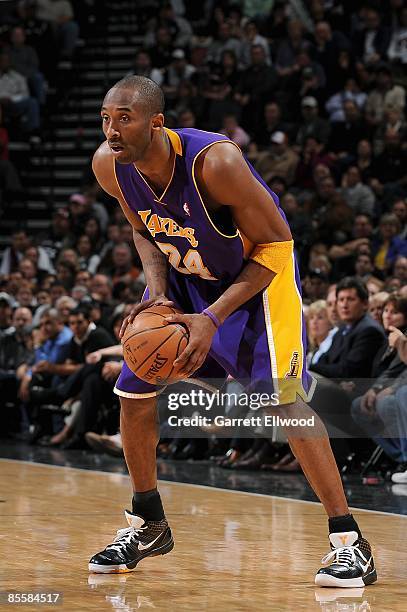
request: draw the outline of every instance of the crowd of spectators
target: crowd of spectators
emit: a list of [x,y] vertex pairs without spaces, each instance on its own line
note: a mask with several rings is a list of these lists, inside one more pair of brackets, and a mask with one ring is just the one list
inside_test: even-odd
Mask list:
[[74,17],[73,3],[68,0],[18,0],[14,2],[7,1],[0,6],[0,218],[6,207],[14,202],[24,202],[26,191],[22,183],[19,171],[10,159],[9,146],[10,139],[28,143],[34,148],[40,146],[44,139],[44,132],[48,134],[48,122],[54,103],[66,95],[67,74],[72,73],[74,58],[81,41],[79,37],[79,26]]
[[[139,19],[143,43],[134,50],[134,62],[127,73],[147,76],[160,84],[166,94],[166,125],[222,132],[237,144],[278,197],[292,229],[300,269],[309,344],[308,365],[320,382],[312,406],[338,430],[350,428],[381,446],[391,461],[398,463],[401,476],[407,484],[407,376],[407,207],[405,94],[407,54],[407,11],[402,0],[368,2],[228,2],[215,3],[154,2]],[[118,208],[90,179],[72,194],[65,206],[55,209],[45,235],[29,235],[22,229],[14,233],[0,263],[0,394],[8,402],[0,417],[7,430],[41,444],[71,448],[95,448],[121,455],[117,402],[111,393],[122,357],[117,335],[121,320],[141,296],[144,286],[142,267],[132,242],[132,231]],[[4,117],[18,118],[22,130],[35,135],[46,100],[46,84],[58,68],[47,65],[45,37],[51,37],[60,62],[71,61],[79,33],[69,1],[29,0],[18,3],[18,13],[3,34],[8,43],[0,54],[0,102]],[[299,466],[287,447],[259,437],[254,441],[231,439],[217,463],[230,469],[264,469],[297,471]],[[215,451],[207,441],[162,439],[159,449],[160,456],[176,458],[207,457]],[[18,175],[7,159],[7,131],[0,127],[0,189],[19,192]],[[337,443],[338,462],[354,447]],[[21,89],[6,94],[2,83]]]

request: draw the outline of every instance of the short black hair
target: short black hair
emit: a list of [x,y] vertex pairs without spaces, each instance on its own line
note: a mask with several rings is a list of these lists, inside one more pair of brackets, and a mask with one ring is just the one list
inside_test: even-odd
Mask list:
[[89,305],[81,304],[76,307],[70,311],[69,316],[77,316],[81,314],[82,314],[85,319],[89,321],[91,320],[90,309]]
[[112,89],[125,89],[130,90],[139,94],[139,99],[149,114],[153,115],[164,112],[165,102],[163,91],[154,81],[146,77],[137,75],[128,75],[113,85]]
[[363,302],[367,302],[369,298],[368,290],[364,282],[356,277],[346,277],[337,284],[336,289],[336,296],[339,296],[340,291],[350,289],[355,289],[358,296]]

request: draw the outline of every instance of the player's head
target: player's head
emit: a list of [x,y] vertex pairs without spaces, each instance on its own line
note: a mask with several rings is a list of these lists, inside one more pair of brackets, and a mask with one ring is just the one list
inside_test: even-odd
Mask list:
[[118,82],[108,91],[103,102],[101,113],[103,124],[103,130],[113,154],[119,163],[127,164],[136,162],[144,157],[153,140],[154,135],[162,129],[163,124],[164,98],[162,90],[154,81],[145,77],[132,75],[126,77]]

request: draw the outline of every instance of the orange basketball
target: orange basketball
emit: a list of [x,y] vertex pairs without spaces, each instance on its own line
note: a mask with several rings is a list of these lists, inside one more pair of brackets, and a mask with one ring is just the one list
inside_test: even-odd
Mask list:
[[133,323],[127,325],[122,341],[124,358],[127,365],[137,377],[148,383],[160,385],[170,384],[182,379],[182,376],[177,376],[178,368],[174,368],[173,362],[182,352],[188,344],[189,338],[188,330],[184,326],[177,323],[171,324],[163,324],[164,318],[179,311],[171,307],[153,305],[137,315]]

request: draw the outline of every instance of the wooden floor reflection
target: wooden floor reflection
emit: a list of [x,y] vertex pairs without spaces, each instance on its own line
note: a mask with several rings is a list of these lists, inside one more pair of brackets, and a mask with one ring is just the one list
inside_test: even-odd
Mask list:
[[[374,543],[380,581],[370,588],[349,590],[317,589],[312,583],[321,556],[327,552],[326,521],[321,507],[317,504],[165,482],[159,486],[175,536],[175,549],[167,556],[144,560],[135,572],[127,575],[88,575],[87,559],[109,542],[117,529],[126,526],[120,509],[127,507],[130,497],[128,476],[4,460],[0,463],[0,591],[58,591],[63,593],[63,604],[54,609],[68,611],[103,611],[151,609],[170,611],[276,611],[319,610],[326,612],[405,611],[407,607],[406,517],[356,511],[365,534]],[[19,610],[50,609],[55,607],[17,606]]]

